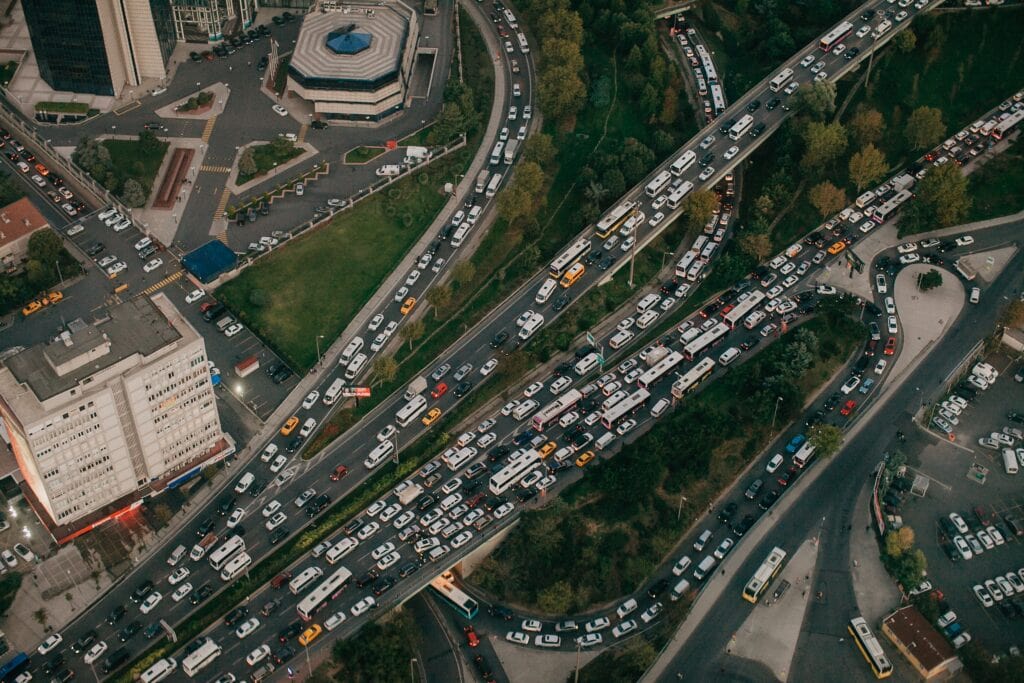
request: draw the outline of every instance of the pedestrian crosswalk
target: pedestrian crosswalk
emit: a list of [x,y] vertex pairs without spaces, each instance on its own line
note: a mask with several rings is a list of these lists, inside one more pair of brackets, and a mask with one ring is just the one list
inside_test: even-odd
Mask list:
[[217,118],[216,114],[209,119],[207,121],[203,132],[201,138],[204,143],[208,143],[213,131]]
[[299,132],[297,136],[297,142],[300,144],[304,143],[305,136],[309,128],[307,124],[302,124],[300,128]]
[[160,281],[146,288],[140,295],[147,296],[174,282],[183,276],[184,272],[183,270],[178,270]]
[[225,210],[231,195],[230,190],[226,189],[223,192],[220,200],[214,214],[215,219],[223,218],[225,214]]
[[208,165],[204,165],[200,166],[200,172],[222,173],[226,174],[231,172],[231,166]]
[[217,234],[216,239],[221,242],[227,246],[229,246],[228,241],[227,229]]

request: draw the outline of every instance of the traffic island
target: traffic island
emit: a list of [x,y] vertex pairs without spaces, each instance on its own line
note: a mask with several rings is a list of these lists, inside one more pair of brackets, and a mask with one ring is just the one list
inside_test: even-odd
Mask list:
[[218,82],[196,91],[187,96],[154,111],[155,115],[161,118],[174,118],[192,120],[207,120],[215,117],[223,113],[230,93],[230,87],[226,84]]

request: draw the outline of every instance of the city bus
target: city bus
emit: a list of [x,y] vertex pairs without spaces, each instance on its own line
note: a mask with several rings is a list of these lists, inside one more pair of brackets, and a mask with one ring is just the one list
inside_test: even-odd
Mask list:
[[630,201],[626,201],[619,204],[612,209],[597,223],[595,232],[599,238],[605,239],[615,233],[634,212],[637,207],[636,202]]
[[729,325],[731,329],[735,329],[736,325],[761,304],[766,298],[766,294],[760,290],[754,290],[744,299],[738,303],[730,310],[722,316],[724,321]]
[[673,189],[668,196],[667,204],[669,208],[674,210],[678,208],[684,198],[693,188],[692,182],[688,181],[684,181],[681,185]]
[[243,537],[234,535],[229,538],[209,556],[209,563],[215,571],[220,571],[229,560],[237,553],[245,550],[245,543]]
[[562,277],[568,269],[587,254],[591,250],[592,244],[591,240],[586,238],[581,238],[575,242],[569,247],[552,262],[549,267],[549,273],[551,277],[558,279]]
[[416,395],[410,400],[400,409],[395,414],[396,423],[401,427],[406,427],[422,413],[427,407],[427,403],[426,398],[422,395]]
[[288,585],[290,591],[293,595],[297,595],[304,591],[311,583],[319,578],[323,576],[323,570],[318,567],[315,566],[307,568],[291,579]]
[[686,360],[690,361],[720,341],[729,332],[730,328],[726,323],[722,322],[717,324],[709,330],[698,337],[684,347],[683,354]]
[[315,613],[329,601],[337,598],[351,579],[352,574],[346,567],[340,567],[309,593],[297,606],[297,612],[303,621],[310,621]]
[[182,671],[190,677],[194,677],[198,672],[213,662],[222,652],[222,647],[212,639],[208,637],[205,643],[192,653],[183,659],[181,665]]
[[893,668],[865,619],[861,617],[855,617],[849,622],[848,630],[862,654],[869,664],[876,678],[885,678],[890,676]]
[[676,351],[671,351],[668,355],[646,370],[637,380],[637,385],[642,389],[648,389],[669,373],[675,369],[684,359],[682,354]]
[[747,131],[752,125],[754,121],[753,117],[749,114],[745,114],[729,129],[728,134],[729,138],[735,141],[739,140]]
[[247,570],[252,563],[252,558],[247,552],[242,551],[227,562],[220,574],[222,580],[226,582],[230,581],[237,577],[242,572]]
[[675,269],[675,276],[678,278],[685,278],[688,270],[696,258],[698,254],[691,250],[688,250],[677,262]]
[[561,415],[575,407],[583,397],[582,393],[576,389],[570,389],[537,412],[532,419],[532,426],[535,431],[539,432],[543,432],[549,424],[558,419]]
[[792,68],[785,68],[770,81],[769,87],[772,92],[779,92],[792,78],[794,73]]
[[31,661],[25,652],[19,652],[9,661],[0,668],[0,680],[4,683],[12,682],[16,680],[20,674],[28,670]]
[[890,199],[875,209],[871,217],[872,220],[879,224],[883,223],[890,218],[900,207],[905,202],[913,196],[909,190],[901,190]]
[[825,52],[830,52],[834,47],[840,43],[853,31],[854,27],[850,22],[843,22],[835,27],[820,39],[819,48]]
[[673,175],[678,176],[682,174],[686,170],[696,162],[696,155],[694,151],[689,150],[685,152],[672,163],[670,167],[670,171]]
[[779,573],[787,556],[786,551],[775,546],[744,588],[741,596],[749,602],[756,604],[761,595],[766,591],[770,584]]
[[611,430],[618,424],[620,420],[634,413],[645,406],[650,397],[650,392],[646,389],[642,388],[635,391],[625,398],[610,407],[602,413],[601,422],[604,427]]
[[667,170],[661,172],[651,181],[645,186],[645,192],[649,197],[654,197],[661,193],[664,188],[670,181],[672,177],[671,173]]
[[717,73],[710,55],[705,46],[701,44],[696,44],[695,50],[699,58],[709,84],[718,83]]
[[478,602],[463,592],[454,582],[452,572],[445,572],[432,580],[430,586],[445,602],[466,619],[472,619],[477,615],[479,607]]
[[446,465],[450,471],[455,472],[468,463],[478,453],[478,449],[474,447],[465,447],[457,449],[449,455],[442,457],[442,460]]
[[583,263],[578,262],[569,268],[560,280],[559,283],[562,288],[570,288],[584,274],[585,270]]
[[717,116],[724,112],[727,107],[722,86],[717,83],[711,85],[710,89],[714,111],[714,115]]
[[143,672],[140,676],[141,683],[157,683],[169,677],[177,668],[177,662],[173,657],[168,657],[159,660]]
[[995,140],[1000,140],[1017,126],[1024,118],[1024,107],[1015,112],[999,123],[993,128],[990,134]]
[[680,400],[685,396],[695,390],[713,372],[716,362],[710,358],[704,358],[697,363],[693,367],[674,382],[671,389],[671,393],[675,399]]
[[518,482],[536,466],[542,462],[536,450],[526,449],[511,457],[508,465],[491,477],[489,481],[489,489],[493,495],[500,495]]

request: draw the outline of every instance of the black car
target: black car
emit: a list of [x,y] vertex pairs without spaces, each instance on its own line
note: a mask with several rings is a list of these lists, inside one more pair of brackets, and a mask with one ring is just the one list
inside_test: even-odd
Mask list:
[[229,627],[243,619],[250,613],[247,607],[237,607],[225,616],[224,624]]
[[129,652],[127,648],[122,647],[115,651],[110,655],[104,659],[100,667],[103,673],[108,674],[116,669],[129,660]]
[[511,621],[515,616],[513,612],[507,608],[495,605],[491,605],[488,611],[491,616],[503,619],[505,621]]
[[130,599],[133,603],[138,604],[142,602],[149,594],[154,589],[154,585],[152,581],[146,580],[137,587],[130,596]]
[[765,104],[765,109],[769,111],[774,110],[782,101],[778,98],[773,98]]
[[218,303],[207,309],[203,314],[203,321],[210,322],[222,314],[226,309],[223,304]]
[[288,640],[297,636],[304,630],[303,622],[299,621],[294,621],[278,633],[278,640],[283,643],[287,642]]
[[852,47],[845,53],[844,58],[845,60],[850,61],[854,59],[861,52],[860,48],[856,47]]
[[736,119],[729,119],[722,124],[719,129],[719,132],[723,135],[727,134],[730,129],[736,124]]
[[652,599],[656,599],[669,588],[670,582],[666,577],[658,581],[648,588],[647,595]]
[[360,516],[348,522],[342,529],[346,535],[351,535],[356,533],[360,529],[364,526],[365,522]]
[[493,349],[497,349],[508,340],[509,336],[508,331],[503,330],[494,335],[490,343],[490,347]]
[[143,633],[144,637],[148,640],[151,640],[162,634],[164,630],[162,626],[159,622],[155,622],[147,627],[146,628]]
[[756,520],[754,516],[750,514],[746,514],[737,524],[733,525],[732,530],[737,537],[741,537],[749,530]]
[[1013,422],[1020,424],[1024,424],[1024,414],[1015,411],[1011,411],[1006,414],[1007,419]]
[[557,377],[568,375],[572,372],[574,368],[574,364],[567,361],[565,361],[556,366],[553,372],[554,376]]
[[749,134],[750,137],[755,138],[759,136],[766,128],[766,124],[762,122],[755,125]]
[[363,588],[373,583],[380,575],[378,571],[374,569],[371,569],[356,579],[356,584],[358,588]]
[[977,391],[972,387],[963,381],[962,383],[958,384],[954,392],[966,400],[971,401],[977,397]]
[[285,367],[273,374],[272,381],[276,384],[280,384],[282,383],[292,376],[292,372],[290,368]]
[[43,673],[48,675],[61,668],[65,663],[65,657],[61,654],[59,654],[45,663],[42,668]]
[[417,499],[416,504],[418,510],[422,512],[427,510],[437,503],[436,498],[430,494],[423,494]]
[[871,20],[875,17],[876,11],[873,9],[866,9],[860,16],[861,19],[866,22]]
[[738,504],[735,502],[730,502],[724,506],[717,516],[718,521],[724,523],[728,523],[732,517],[736,512],[738,508]]
[[105,248],[105,245],[101,242],[96,242],[89,246],[86,251],[87,255],[91,256],[95,256],[102,252]]
[[456,398],[460,398],[466,395],[473,387],[472,383],[467,381],[463,381],[458,384],[455,389],[453,393]]
[[249,488],[247,492],[251,496],[255,498],[259,496],[265,489],[267,485],[266,481],[262,479],[256,479]]
[[763,496],[758,506],[763,510],[768,510],[778,499],[780,495],[779,490],[772,490]]
[[520,503],[525,503],[537,496],[538,491],[533,487],[527,487],[529,488],[522,489],[517,492],[516,495]]
[[106,618],[106,623],[112,626],[122,619],[125,615],[127,610],[123,605],[119,605],[110,612]]
[[329,126],[325,121],[319,120],[315,120],[309,125],[314,129],[320,130],[321,129],[325,129]]
[[225,516],[231,511],[235,504],[236,500],[235,496],[229,495],[221,498],[218,502],[218,512],[221,516]]
[[417,571],[421,565],[413,561],[411,561],[404,564],[399,568],[398,573],[401,578],[406,578]]
[[712,152],[707,152],[699,161],[699,165],[702,167],[706,167],[712,163],[715,158],[715,154]]
[[609,254],[603,258],[601,262],[597,266],[599,270],[604,271],[608,270],[615,262],[617,257],[613,254]]
[[198,589],[190,594],[189,598],[191,605],[198,605],[210,596],[214,591],[213,586],[209,583],[205,583]]
[[282,526],[276,529],[271,533],[269,537],[269,541],[271,545],[275,545],[279,542],[287,537],[290,531],[285,527]]
[[75,673],[67,668],[65,668],[55,673],[51,681],[56,681],[59,683],[67,683],[75,678]]
[[568,294],[562,293],[553,301],[552,307],[555,312],[558,312],[562,310],[569,304],[571,300]]
[[392,588],[397,582],[395,578],[389,575],[387,575],[374,582],[371,589],[375,596],[380,596]]
[[740,347],[743,351],[747,351],[755,346],[760,343],[760,337],[754,337],[741,343],[740,342]]
[[755,99],[750,102],[747,106],[746,109],[748,113],[752,113],[759,109],[761,104],[759,100]]
[[98,637],[96,631],[88,631],[73,643],[72,643],[71,648],[74,653],[79,654],[89,649],[96,641]]
[[291,439],[286,446],[286,453],[295,453],[301,446],[304,440],[302,436],[296,436]]
[[584,260],[586,265],[592,265],[598,263],[603,257],[605,253],[601,248],[596,250],[592,251],[586,256]]
[[141,622],[136,620],[130,623],[118,631],[118,639],[122,642],[126,642],[143,629]]
[[287,645],[278,649],[277,651],[273,653],[274,664],[281,665],[288,661],[295,656],[296,650],[292,647]]

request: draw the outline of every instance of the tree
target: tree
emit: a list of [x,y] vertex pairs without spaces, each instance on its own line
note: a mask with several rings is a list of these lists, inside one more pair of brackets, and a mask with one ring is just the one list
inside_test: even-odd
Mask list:
[[602,184],[608,191],[611,196],[616,197],[620,196],[625,193],[626,185],[624,174],[617,168],[613,167],[606,170],[602,175]]
[[474,264],[468,260],[463,260],[456,264],[452,270],[452,279],[461,286],[470,284],[476,274],[476,269]]
[[124,183],[121,193],[121,199],[127,206],[135,208],[145,206],[147,195],[141,184],[133,178],[129,178]]
[[51,285],[54,280],[54,275],[55,265],[51,263],[44,263],[35,259],[31,259],[26,262],[25,268],[26,278],[29,284],[35,289],[42,289]]
[[839,122],[829,123],[811,122],[805,128],[803,134],[805,149],[801,164],[809,172],[822,171],[824,167],[838,159],[847,149],[847,140],[845,128]]
[[941,109],[925,106],[921,106],[914,110],[909,117],[905,130],[905,137],[914,150],[919,150],[929,148],[941,141],[946,135],[946,126],[942,119],[942,113]]
[[813,118],[821,120],[835,113],[836,84],[828,80],[824,80],[807,85],[803,85],[794,96],[794,105],[797,110],[808,113]]
[[201,471],[201,475],[206,482],[211,482],[215,478],[218,471],[217,465],[214,464],[203,467]]
[[687,216],[687,229],[692,234],[701,230],[706,223],[710,220],[719,204],[718,199],[714,193],[706,190],[689,193],[684,200],[683,209]]
[[968,192],[968,181],[956,164],[951,163],[932,168],[916,187],[916,199],[900,214],[899,229],[901,235],[955,225],[963,222],[972,203],[972,199]]
[[815,454],[823,458],[828,458],[837,452],[843,443],[844,436],[842,431],[837,426],[829,424],[819,424],[810,428],[809,433],[809,441],[815,448]]
[[893,41],[899,51],[906,53],[912,52],[915,48],[917,43],[917,37],[913,30],[908,28],[896,35]]
[[452,291],[447,285],[436,285],[426,292],[425,297],[427,301],[434,309],[434,315],[436,319],[440,314],[442,309],[446,309],[451,304],[452,298]]
[[868,145],[852,156],[849,163],[849,171],[850,179],[855,185],[860,193],[864,188],[884,176],[887,171],[887,165],[884,154],[872,144]]
[[398,362],[391,356],[382,356],[375,359],[372,365],[372,376],[377,380],[373,383],[378,386],[394,380],[398,371]]
[[173,512],[167,504],[163,503],[158,503],[152,508],[153,515],[157,522],[162,526],[166,526],[173,517]]
[[62,239],[52,230],[48,229],[38,230],[30,236],[27,247],[27,255],[30,260],[37,260],[50,266],[56,263],[61,257],[64,251]]
[[425,332],[425,323],[421,320],[407,322],[407,323],[399,329],[399,334],[403,340],[408,340],[410,352],[415,341],[423,336]]
[[919,274],[918,279],[918,286],[921,291],[928,291],[942,285],[943,281],[941,273],[934,269],[930,269],[928,272]]
[[739,243],[742,250],[759,262],[765,259],[771,254],[772,248],[771,242],[768,236],[762,233],[754,233],[745,235],[741,237]]
[[523,151],[523,161],[534,162],[539,165],[542,169],[547,167],[553,163],[557,155],[558,151],[554,144],[550,135],[542,133],[535,133],[527,138],[524,144]]
[[563,124],[574,117],[579,112],[586,102],[586,89],[582,80],[576,71],[566,66],[550,66],[541,70],[538,79],[538,102],[540,109],[553,119]]
[[882,114],[874,109],[860,106],[850,120],[848,126],[855,142],[861,146],[878,142],[881,138],[885,128],[885,120]]
[[887,532],[884,539],[886,553],[892,557],[898,557],[912,549],[915,541],[915,535],[913,529],[908,526],[904,526],[899,529]]
[[537,605],[540,610],[552,614],[562,614],[569,613],[574,605],[575,597],[572,585],[568,581],[562,580],[550,584],[541,589],[537,595]]
[[1007,326],[1018,327],[1024,327],[1024,301],[1015,298],[1006,308],[1003,312],[1001,318],[1003,324]]
[[822,217],[826,217],[839,211],[848,204],[846,195],[844,191],[828,181],[823,181],[810,189],[809,194],[809,202],[818,210]]
[[240,174],[244,176],[255,176],[258,170],[256,165],[254,151],[252,147],[248,147],[243,152],[238,161],[238,169]]
[[527,161],[518,165],[511,182],[502,192],[498,200],[498,209],[501,216],[510,222],[520,218],[532,216],[543,206],[544,197],[543,192],[545,179],[543,171],[538,163],[531,161]]
[[47,610],[43,607],[42,607],[33,612],[33,617],[45,630],[47,625],[48,614]]
[[570,42],[578,46],[583,43],[583,26],[581,16],[567,7],[559,7],[550,9],[542,14],[537,23],[537,30],[545,49],[545,57],[548,44],[545,40],[551,37]]

